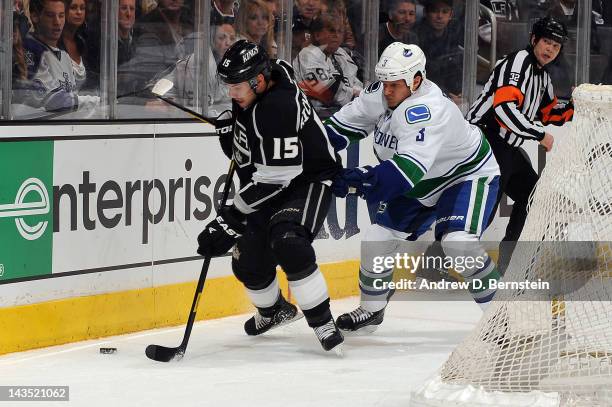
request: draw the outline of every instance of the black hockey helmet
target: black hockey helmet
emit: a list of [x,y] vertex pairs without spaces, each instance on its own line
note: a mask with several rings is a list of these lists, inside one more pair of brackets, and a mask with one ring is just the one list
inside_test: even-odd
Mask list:
[[245,40],[239,40],[228,49],[223,56],[217,67],[218,74],[225,83],[231,84],[235,84],[243,82],[249,82],[250,86],[255,89],[257,84],[255,79],[258,74],[262,73],[266,79],[269,79],[270,73],[270,62],[268,54],[263,47]]
[[553,40],[563,45],[568,39],[568,31],[564,23],[552,17],[545,17],[538,20],[534,23],[531,31],[531,35],[535,36],[536,43],[542,37]]

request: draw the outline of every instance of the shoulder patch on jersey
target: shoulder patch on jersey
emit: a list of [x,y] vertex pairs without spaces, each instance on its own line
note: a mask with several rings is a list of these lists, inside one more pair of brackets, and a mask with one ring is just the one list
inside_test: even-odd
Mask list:
[[369,85],[364,89],[365,93],[373,93],[377,91],[380,87],[381,86],[381,82],[380,81],[376,81]]
[[429,108],[425,105],[421,104],[422,105],[416,105],[411,107],[406,110],[406,118],[408,123],[411,124],[427,121],[431,119],[431,113]]

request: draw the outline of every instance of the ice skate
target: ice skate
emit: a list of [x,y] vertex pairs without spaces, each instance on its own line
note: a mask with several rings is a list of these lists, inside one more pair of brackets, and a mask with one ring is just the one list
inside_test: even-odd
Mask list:
[[254,336],[262,334],[270,330],[290,323],[302,318],[303,314],[299,312],[296,306],[286,301],[281,294],[273,314],[270,316],[264,316],[257,310],[254,316],[245,322],[244,328],[247,335]]

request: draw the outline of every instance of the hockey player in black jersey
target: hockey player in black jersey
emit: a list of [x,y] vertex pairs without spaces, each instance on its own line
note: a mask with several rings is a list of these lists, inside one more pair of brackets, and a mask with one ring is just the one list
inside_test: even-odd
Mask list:
[[244,325],[247,335],[258,335],[298,317],[297,308],[286,301],[280,291],[275,269],[279,264],[286,274],[292,292],[308,323],[312,327],[325,350],[331,350],[343,342],[343,337],[335,324],[330,311],[328,290],[323,276],[317,265],[312,243],[326,216],[332,196],[329,185],[341,166],[320,120],[305,96],[296,84],[291,66],[283,60],[270,60],[264,49],[242,39],[228,49],[218,65],[218,74],[229,87],[229,94],[233,101],[232,118],[218,121],[217,128],[224,153],[235,161],[241,188],[233,198],[233,205],[220,208],[216,217],[198,237],[198,253],[207,256],[219,256],[233,247],[232,269],[235,275],[245,286],[249,297],[258,310]]

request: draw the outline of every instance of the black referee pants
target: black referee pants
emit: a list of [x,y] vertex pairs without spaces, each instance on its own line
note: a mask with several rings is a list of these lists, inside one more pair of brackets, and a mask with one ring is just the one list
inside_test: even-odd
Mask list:
[[497,202],[498,206],[503,192],[514,201],[514,203],[504,237],[500,245],[498,265],[500,272],[504,273],[524,226],[527,214],[527,206],[530,195],[534,189],[539,177],[533,168],[527,154],[520,148],[511,146],[501,139],[498,134],[488,134],[484,131],[487,139],[491,146],[495,157],[499,165],[501,174],[500,183],[500,191]]

